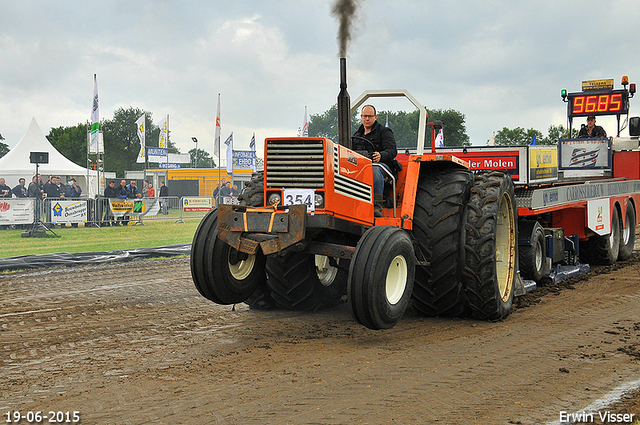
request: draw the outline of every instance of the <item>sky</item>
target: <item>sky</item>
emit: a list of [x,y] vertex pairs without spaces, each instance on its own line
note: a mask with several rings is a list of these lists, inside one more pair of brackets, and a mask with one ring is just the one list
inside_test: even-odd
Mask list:
[[[22,138],[33,116],[46,136],[51,128],[76,125],[90,120],[94,73],[98,78],[100,119],[111,119],[118,108],[139,108],[152,112],[154,123],[169,114],[170,138],[183,153],[194,147],[191,137],[199,139],[199,148],[213,153],[217,95],[221,98],[221,141],[233,132],[235,150],[247,149],[254,132],[260,148],[265,137],[296,136],[303,122],[305,105],[309,114],[321,114],[335,104],[339,89],[338,21],[330,13],[335,0],[207,1],[111,1],[57,2],[0,0],[2,23],[0,30],[0,132],[10,149]],[[348,91],[352,100],[365,90],[406,89],[428,109],[454,109],[465,115],[467,132],[473,145],[483,145],[501,128],[534,128],[546,135],[549,125],[566,125],[566,105],[560,97],[561,89],[580,92],[582,80],[613,78],[618,89],[623,75],[640,83],[640,55],[636,54],[640,31],[640,8],[635,1],[502,1],[360,0],[347,51]],[[406,100],[373,100],[378,110],[414,110]],[[597,118],[611,136],[615,131],[615,118]],[[636,114],[632,98],[631,115]]]

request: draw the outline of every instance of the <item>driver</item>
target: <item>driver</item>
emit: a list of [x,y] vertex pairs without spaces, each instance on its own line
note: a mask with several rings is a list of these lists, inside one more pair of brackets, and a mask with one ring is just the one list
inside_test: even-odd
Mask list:
[[606,137],[607,135],[605,130],[600,126],[595,125],[596,119],[594,115],[587,116],[587,125],[582,125],[581,129],[579,133],[579,138],[591,138]]
[[[374,106],[370,105],[365,105],[361,111],[361,116],[362,124],[354,134],[353,147],[354,150],[366,150],[371,154],[371,158],[374,163],[381,163],[390,173],[392,169],[392,165],[397,153],[397,149],[394,135],[391,129],[383,126],[378,123],[376,110]],[[379,166],[374,166],[373,171],[374,193],[374,217],[382,217],[382,208],[384,201],[383,191],[384,187],[384,178],[386,174]]]

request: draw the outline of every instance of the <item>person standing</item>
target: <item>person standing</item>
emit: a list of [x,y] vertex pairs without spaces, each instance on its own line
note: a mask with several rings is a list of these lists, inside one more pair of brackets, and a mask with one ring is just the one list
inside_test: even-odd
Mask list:
[[28,191],[26,185],[26,181],[23,177],[19,179],[19,184],[15,186],[12,190],[12,192],[16,197],[20,198],[24,198],[28,197]]
[[118,197],[117,189],[116,189],[114,180],[111,180],[108,184],[104,191],[104,197],[106,198],[103,202],[104,215],[103,218],[103,225],[114,226],[114,218],[110,206],[110,200]]
[[64,191],[61,186],[60,181],[60,177],[54,176],[51,181],[51,182],[45,189],[48,198],[60,198],[65,199]]
[[[365,105],[361,111],[361,116],[362,124],[354,134],[353,150],[366,150],[371,156],[373,163],[379,163],[390,172],[395,168],[393,164],[397,153],[397,148],[393,132],[390,128],[382,126],[377,120],[377,113],[374,106],[370,105]],[[383,191],[384,189],[384,178],[387,174],[378,166],[373,166],[374,193],[374,217],[382,217],[382,209],[384,201]]]
[[168,214],[168,200],[166,199],[169,195],[168,188],[163,181],[161,185],[159,193],[159,197],[161,198],[161,203],[163,216]]
[[67,188],[65,192],[65,197],[68,198],[78,198],[81,196],[82,190],[76,183],[76,179],[72,178],[71,183]]
[[150,183],[149,182],[146,196],[150,198],[156,197],[155,196],[155,190],[152,184]]
[[[125,202],[128,196],[128,191],[126,183],[126,180],[122,179],[120,185],[116,190],[116,194],[117,194],[116,198],[122,200],[120,201]],[[128,225],[128,217],[126,214],[117,218],[116,225]]]
[[6,185],[5,179],[4,178],[0,178],[0,198],[11,198],[12,196],[12,191],[10,187]]
[[32,180],[28,187],[28,196],[36,198],[43,199],[44,187],[42,183],[40,174],[32,176]]
[[142,195],[139,191],[138,187],[136,186],[136,182],[135,180],[131,180],[129,185],[126,186],[127,190],[128,190],[128,194],[127,198],[131,199],[135,199],[143,197],[142,196]]

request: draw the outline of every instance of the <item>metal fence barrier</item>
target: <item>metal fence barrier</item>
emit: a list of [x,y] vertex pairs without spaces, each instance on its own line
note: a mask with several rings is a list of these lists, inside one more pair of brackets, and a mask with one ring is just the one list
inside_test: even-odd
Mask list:
[[[198,199],[212,199],[205,197],[172,197],[129,199],[89,198],[46,198],[42,199],[34,198],[12,198],[3,200],[0,210],[0,228],[29,228],[36,224],[41,223],[51,228],[62,227],[77,227],[81,225],[87,227],[101,227],[105,226],[142,224],[148,220],[172,220],[183,223],[185,218],[201,218],[212,208],[194,208],[202,201]],[[191,201],[191,208],[188,203],[184,201]]]

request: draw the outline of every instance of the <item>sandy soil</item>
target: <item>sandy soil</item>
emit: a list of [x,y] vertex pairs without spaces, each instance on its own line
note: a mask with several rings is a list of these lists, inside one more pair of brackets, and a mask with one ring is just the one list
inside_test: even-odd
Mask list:
[[640,420],[639,393],[631,391],[622,397],[624,403],[603,407],[597,400],[618,400],[621,388],[640,387],[640,263],[637,258],[620,266],[597,269],[587,276],[559,285],[550,285],[519,299],[513,313],[503,322],[423,318],[410,309],[395,329],[374,332],[355,323],[346,304],[318,313],[249,310],[245,305],[218,306],[201,297],[192,284],[187,258],[180,258],[18,273],[0,277],[0,419],[5,422],[8,414],[42,411],[48,424],[48,412],[78,411],[82,424],[115,424],[168,423],[212,424],[543,424],[560,423],[562,412],[579,412],[591,406],[601,406],[601,411],[628,413]]

